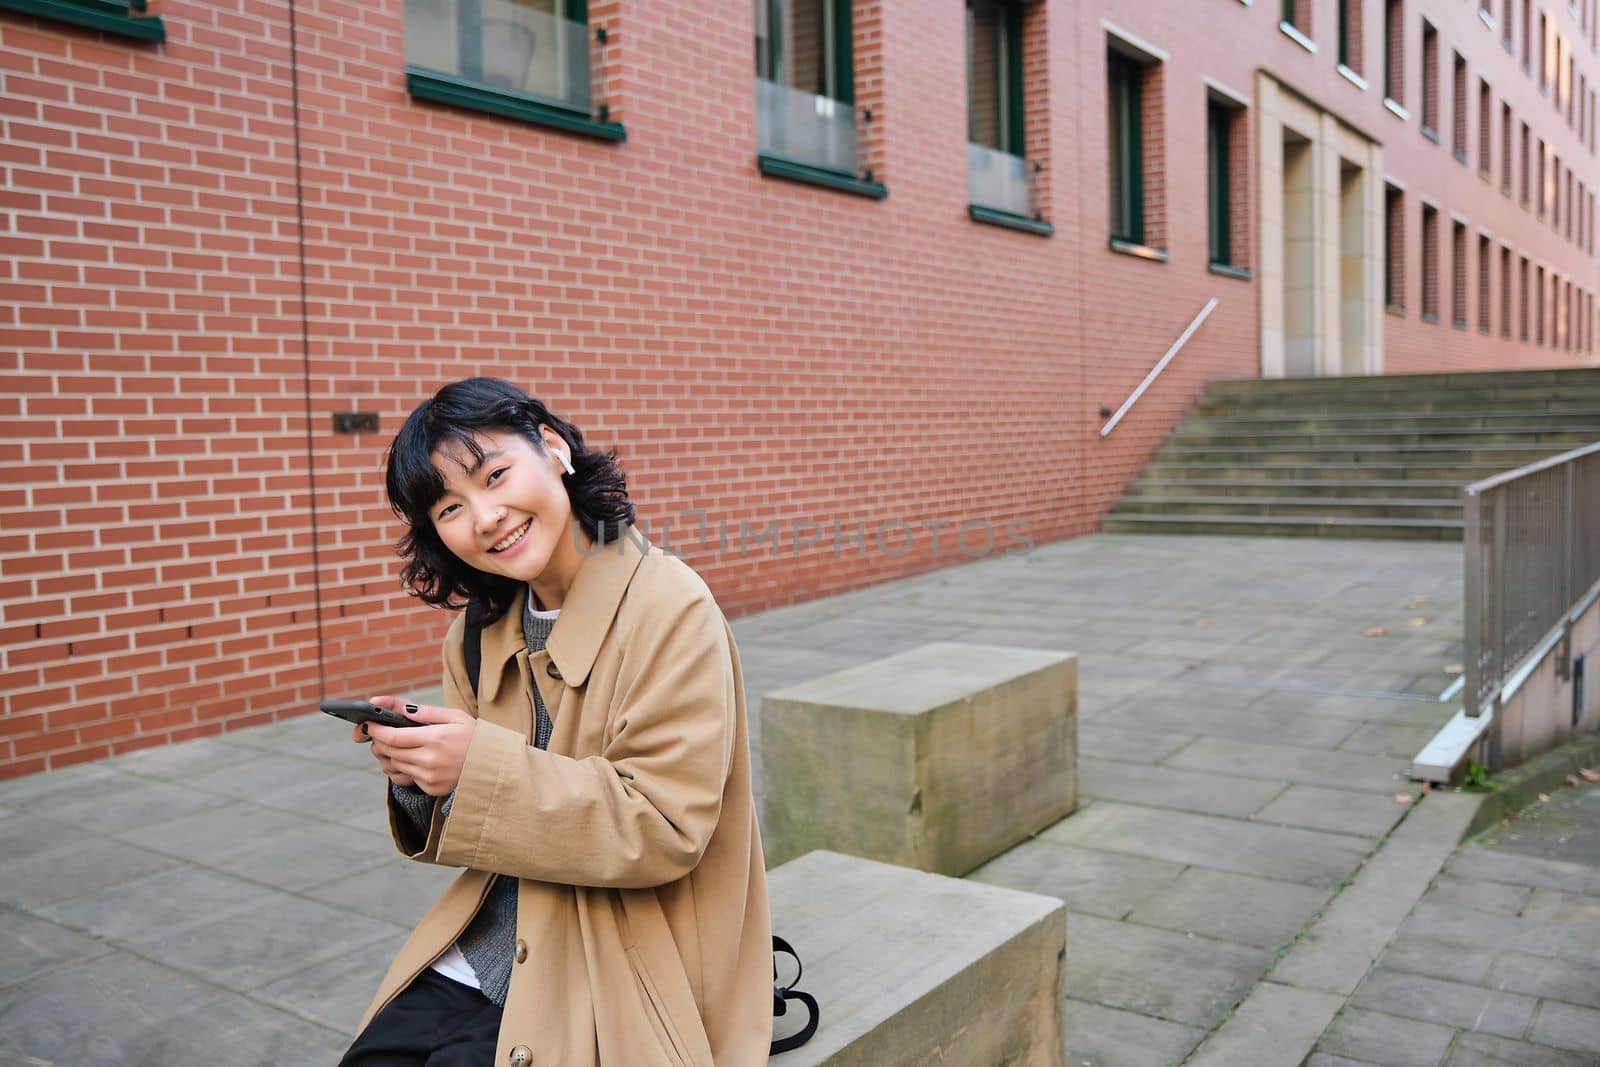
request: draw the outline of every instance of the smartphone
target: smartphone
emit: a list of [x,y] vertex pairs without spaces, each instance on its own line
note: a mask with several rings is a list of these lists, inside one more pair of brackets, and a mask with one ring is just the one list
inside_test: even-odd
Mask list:
[[320,707],[323,712],[354,724],[373,722],[386,726],[405,727],[423,725],[396,713],[362,700],[323,700]]

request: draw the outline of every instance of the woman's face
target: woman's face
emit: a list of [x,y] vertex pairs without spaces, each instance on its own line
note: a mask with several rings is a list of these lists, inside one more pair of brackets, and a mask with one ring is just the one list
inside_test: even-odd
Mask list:
[[466,564],[478,570],[534,584],[555,561],[558,570],[578,552],[571,542],[571,503],[561,479],[562,465],[558,451],[564,454],[567,446],[551,431],[541,427],[546,446],[543,453],[522,434],[503,430],[473,435],[484,455],[480,462],[464,448],[442,448],[433,455],[434,465],[444,479],[446,491],[430,510],[434,526],[445,546]]

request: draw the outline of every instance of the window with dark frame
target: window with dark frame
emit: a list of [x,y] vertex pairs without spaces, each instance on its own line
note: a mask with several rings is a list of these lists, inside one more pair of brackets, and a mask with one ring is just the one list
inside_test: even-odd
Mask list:
[[1521,175],[1519,204],[1525,209],[1529,209],[1531,205],[1531,128],[1524,120],[1521,124],[1520,153]]
[[755,0],[755,58],[758,155],[762,172],[881,195],[881,187],[870,189],[871,174],[861,161],[856,118],[853,28],[851,0]]
[[64,24],[79,26],[146,43],[160,43],[166,40],[164,24],[159,16],[147,14],[148,4],[142,0],[32,0],[0,0],[0,10],[10,10]]
[[1502,44],[1507,52],[1511,52],[1513,48],[1513,12],[1514,0],[1503,0],[1502,19]]
[[1493,119],[1494,115],[1492,90],[1486,79],[1480,78],[1479,87],[1479,131],[1479,175],[1486,181],[1492,180],[1493,146]]
[[1359,76],[1364,75],[1363,0],[1338,0],[1338,63]]
[[1431,23],[1424,19],[1422,25],[1422,109],[1421,126],[1423,134],[1436,142],[1439,140],[1438,128],[1439,118],[1439,78],[1437,33]]
[[1423,204],[1421,238],[1422,301],[1421,314],[1424,322],[1439,323],[1439,281],[1438,262],[1439,254],[1438,209],[1430,204]]
[[968,0],[966,10],[968,113],[968,194],[972,218],[1048,235],[1050,227],[1043,222],[1035,179],[1037,168],[1027,160],[1024,70],[1024,14],[1021,0]]
[[1405,264],[1404,191],[1394,185],[1385,185],[1385,287],[1387,309],[1397,313],[1403,313],[1405,309]]
[[1405,20],[1404,0],[1386,0],[1384,31],[1384,97],[1398,105],[1404,106],[1405,62],[1403,25]]
[[1468,136],[1468,76],[1466,59],[1457,51],[1453,56],[1452,101],[1452,154],[1457,161],[1466,164],[1468,160],[1467,140]]
[[1243,187],[1239,185],[1243,160],[1238,157],[1243,148],[1245,111],[1239,104],[1212,93],[1207,98],[1208,257],[1210,266],[1238,270],[1245,268]]
[[1528,256],[1521,256],[1520,261],[1520,270],[1518,291],[1520,302],[1518,314],[1518,339],[1521,343],[1530,341],[1530,301],[1531,265]]
[[1480,234],[1478,241],[1478,293],[1477,324],[1479,332],[1486,335],[1491,332],[1491,266],[1493,261],[1491,245],[1491,240],[1488,236]]
[[1453,221],[1452,228],[1452,325],[1456,328],[1466,330],[1469,325],[1467,316],[1468,256],[1467,226],[1459,221]]
[[1512,250],[1502,245],[1500,259],[1500,319],[1501,323],[1500,336],[1509,339],[1512,335],[1512,269]]
[[1501,192],[1509,198],[1513,192],[1514,125],[1510,103],[1502,100],[1502,175]]
[[592,110],[591,51],[586,0],[531,0],[519,3],[490,0],[404,0],[405,50],[409,71],[509,94],[541,107],[554,108],[588,119]]
[[1145,245],[1143,118],[1143,99],[1144,63],[1115,48],[1107,48],[1110,152],[1111,239],[1134,245]]

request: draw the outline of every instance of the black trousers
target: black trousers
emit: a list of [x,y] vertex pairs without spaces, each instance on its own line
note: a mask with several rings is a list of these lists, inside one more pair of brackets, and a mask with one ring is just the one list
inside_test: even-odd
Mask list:
[[446,978],[430,969],[426,970],[377,1014],[357,1038],[340,1063],[340,1067],[484,1067],[494,1062],[502,1010],[477,990]]

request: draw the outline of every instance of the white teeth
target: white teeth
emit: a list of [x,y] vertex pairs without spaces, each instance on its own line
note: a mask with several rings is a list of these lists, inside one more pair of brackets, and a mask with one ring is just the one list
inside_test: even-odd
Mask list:
[[531,523],[531,520],[526,521],[504,539],[491,547],[491,551],[501,551],[509,547],[520,539],[526,531]]

